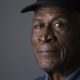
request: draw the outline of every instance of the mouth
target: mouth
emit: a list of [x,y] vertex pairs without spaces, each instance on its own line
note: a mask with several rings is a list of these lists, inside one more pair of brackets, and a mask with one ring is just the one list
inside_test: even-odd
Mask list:
[[53,56],[58,57],[56,56],[63,58],[64,56],[64,52],[63,48],[59,45],[53,46],[51,46],[48,44],[44,45],[43,45],[37,48],[36,51],[36,55],[39,56]]
[[41,51],[36,51],[40,53],[47,52],[45,53],[52,52],[58,52],[58,50],[39,50]]
[[43,50],[41,51],[37,51],[39,54],[44,55],[49,55],[59,53],[59,50]]

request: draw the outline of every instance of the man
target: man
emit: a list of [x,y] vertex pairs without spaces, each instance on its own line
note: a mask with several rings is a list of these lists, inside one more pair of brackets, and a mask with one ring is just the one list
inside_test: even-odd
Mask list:
[[70,1],[68,0],[38,0],[36,3],[30,6],[26,7],[22,10],[22,13],[30,11],[34,11],[35,14],[34,17],[32,31],[32,44],[35,54],[35,55],[37,62],[40,66],[48,75],[45,75],[41,77],[36,79],[37,80],[80,80],[80,8],[79,4],[80,5],[79,1],[75,0]]

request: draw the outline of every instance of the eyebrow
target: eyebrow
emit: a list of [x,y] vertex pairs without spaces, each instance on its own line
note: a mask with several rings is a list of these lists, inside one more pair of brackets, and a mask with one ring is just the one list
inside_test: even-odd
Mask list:
[[43,19],[41,17],[37,17],[32,20],[36,21],[34,20],[40,21]]
[[[66,19],[66,17],[60,15],[58,16],[52,17],[52,19],[48,22],[50,23],[57,20],[61,18],[64,19]],[[37,17],[33,19],[35,21],[44,22],[42,19],[42,17]]]

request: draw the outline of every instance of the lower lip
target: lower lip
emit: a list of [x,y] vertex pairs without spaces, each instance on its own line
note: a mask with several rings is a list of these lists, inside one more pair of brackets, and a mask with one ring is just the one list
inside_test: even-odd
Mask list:
[[43,55],[48,55],[52,53],[58,53],[58,51],[39,51],[37,52]]

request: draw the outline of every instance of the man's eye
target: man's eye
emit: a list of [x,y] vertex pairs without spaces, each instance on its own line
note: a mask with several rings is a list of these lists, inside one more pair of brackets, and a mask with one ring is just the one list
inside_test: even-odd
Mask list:
[[53,29],[58,30],[56,31],[60,30],[64,30],[65,25],[63,25],[65,24],[61,22],[59,23],[55,23],[52,25]]
[[39,29],[40,28],[40,24],[34,24],[33,27],[35,29]]

